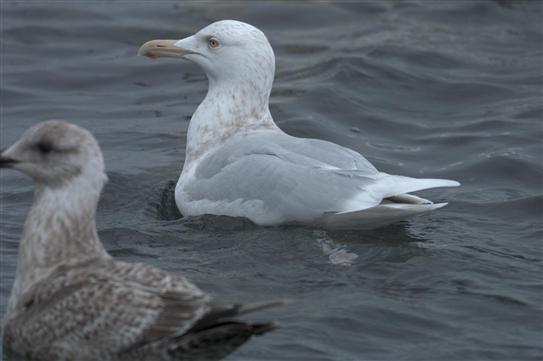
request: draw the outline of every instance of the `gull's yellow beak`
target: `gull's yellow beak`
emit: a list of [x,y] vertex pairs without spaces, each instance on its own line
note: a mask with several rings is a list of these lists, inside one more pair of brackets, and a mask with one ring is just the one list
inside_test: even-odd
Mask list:
[[152,40],[143,44],[138,51],[138,55],[142,56],[146,56],[150,58],[167,57],[180,58],[188,54],[192,54],[196,52],[183,48],[175,46],[178,40]]

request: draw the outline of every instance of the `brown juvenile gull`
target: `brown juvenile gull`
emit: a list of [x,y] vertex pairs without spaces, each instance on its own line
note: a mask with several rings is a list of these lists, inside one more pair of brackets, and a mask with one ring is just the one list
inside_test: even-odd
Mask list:
[[193,115],[188,129],[185,163],[175,190],[176,205],[184,216],[208,214],[245,217],[260,225],[275,225],[287,223],[317,224],[330,228],[374,228],[441,207],[447,203],[434,204],[430,201],[407,193],[429,188],[458,186],[459,182],[440,179],[421,179],[387,174],[379,171],[359,153],[327,141],[294,137],[286,134],[275,124],[269,110],[269,99],[275,71],[275,55],[266,37],[259,29],[240,21],[224,20],[210,24],[195,34],[181,40],[151,40],[140,47],[139,54],[154,58],[162,57],[185,58],[201,66],[209,79],[209,88],[206,96]]
[[183,277],[142,263],[127,263],[113,260],[99,240],[95,224],[95,213],[100,194],[106,179],[103,158],[97,142],[89,132],[72,124],[59,121],[48,121],[37,125],[26,131],[20,140],[0,155],[0,167],[16,169],[33,178],[35,185],[35,200],[25,223],[19,250],[16,276],[3,324],[3,341],[6,348],[31,360],[213,360],[222,358],[244,343],[253,335],[261,335],[275,328],[276,322],[253,324],[236,320],[237,316],[279,304],[275,302],[247,305],[217,305],[203,292]]

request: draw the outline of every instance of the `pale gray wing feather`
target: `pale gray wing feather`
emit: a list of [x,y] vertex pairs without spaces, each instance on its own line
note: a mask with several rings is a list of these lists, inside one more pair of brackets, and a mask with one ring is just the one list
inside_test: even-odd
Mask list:
[[352,150],[327,141],[315,139],[296,138],[283,133],[270,131],[264,131],[233,138],[227,142],[217,151],[205,158],[198,168],[199,175],[206,177],[219,173],[225,166],[245,156],[256,154],[265,154],[274,155],[293,164],[314,168],[352,170],[363,176],[375,176],[379,173],[371,163],[360,154]]
[[[329,142],[296,138],[283,134],[256,133],[227,143],[218,151],[206,157],[199,165],[195,173],[195,180],[182,189],[192,200],[225,201],[262,201],[272,218],[281,217],[286,220],[309,221],[325,213],[342,211],[342,204],[347,203],[350,199],[367,191],[369,185],[374,183],[379,174],[367,160],[357,153]],[[361,207],[368,207],[378,204],[381,198],[368,192],[366,205],[361,202]]]

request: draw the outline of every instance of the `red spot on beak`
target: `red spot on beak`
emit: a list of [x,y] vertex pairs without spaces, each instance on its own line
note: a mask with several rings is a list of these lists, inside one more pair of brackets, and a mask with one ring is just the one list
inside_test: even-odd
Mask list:
[[148,52],[144,55],[147,56],[149,58],[153,59],[157,58],[157,55],[155,53],[151,52]]

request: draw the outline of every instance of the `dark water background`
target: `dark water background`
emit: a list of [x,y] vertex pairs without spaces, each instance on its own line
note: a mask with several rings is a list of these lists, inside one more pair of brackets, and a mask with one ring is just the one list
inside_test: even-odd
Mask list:
[[[45,119],[66,119],[92,130],[103,147],[110,179],[99,206],[98,222],[100,237],[114,256],[122,260],[147,262],[171,271],[183,273],[218,298],[230,301],[253,301],[287,297],[297,302],[258,316],[278,319],[284,324],[280,330],[249,342],[228,360],[534,360],[543,358],[542,211],[543,206],[542,85],[542,3],[538,1],[444,1],[298,2],[62,1],[1,1],[1,147],[13,143],[28,126]],[[140,44],[149,39],[186,37],[212,21],[231,17],[254,24],[266,33],[277,55],[277,72],[270,108],[279,126],[291,135],[326,139],[360,151],[382,171],[418,177],[439,177],[461,180],[463,187],[428,191],[423,194],[436,201],[450,201],[449,207],[407,222],[371,232],[328,232],[306,228],[259,228],[241,220],[218,217],[179,219],[173,201],[173,187],[182,166],[187,126],[192,113],[205,95],[207,84],[203,73],[189,63],[172,60],[152,61],[135,55]],[[32,183],[18,173],[1,172],[1,280],[0,297],[2,314],[13,281],[20,228],[32,201]]]

